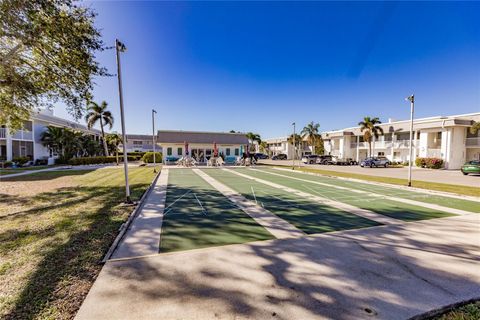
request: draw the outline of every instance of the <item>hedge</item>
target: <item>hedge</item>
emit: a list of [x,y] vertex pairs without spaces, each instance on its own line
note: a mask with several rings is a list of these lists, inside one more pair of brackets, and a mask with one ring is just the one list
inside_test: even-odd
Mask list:
[[[99,156],[95,157],[83,157],[73,158],[68,161],[68,164],[73,165],[86,165],[95,164],[112,163],[116,163],[116,157],[114,156]],[[136,156],[127,156],[128,161],[136,161],[138,160]],[[119,162],[123,162],[123,155],[121,158],[119,155]]]
[[21,166],[28,162],[29,161],[30,161],[28,157],[17,157],[12,159],[15,164],[16,162],[16,164]]
[[[153,163],[153,152],[147,152],[143,155],[142,160],[143,162],[148,163]],[[155,159],[156,163],[161,163],[162,161],[162,153],[160,152],[155,152]]]
[[442,159],[436,158],[425,158],[417,157],[415,160],[415,165],[418,167],[433,169],[438,169],[442,168],[444,163]]

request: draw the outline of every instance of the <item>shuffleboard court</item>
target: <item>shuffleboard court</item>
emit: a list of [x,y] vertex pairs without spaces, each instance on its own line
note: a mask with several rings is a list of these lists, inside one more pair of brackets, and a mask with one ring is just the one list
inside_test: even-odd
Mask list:
[[480,213],[480,202],[440,195],[437,195],[425,192],[404,190],[399,188],[376,185],[369,183],[363,183],[359,181],[352,181],[324,176],[307,174],[296,171],[281,170],[270,168],[257,168],[261,170],[272,172],[295,177],[300,177],[305,180],[318,181],[323,183],[327,183],[332,185],[367,191],[373,193],[391,196],[434,204],[456,209],[468,211],[475,213]]
[[[208,175],[231,188],[249,200],[254,202],[308,234],[319,233],[341,230],[354,229],[379,225],[379,223],[358,216],[311,200],[299,197],[286,191],[244,178],[238,176],[225,170],[211,169],[201,170]],[[240,169],[243,173],[247,169]]]
[[[307,181],[300,181],[284,176],[273,175],[259,170],[241,169],[236,169],[238,172],[264,180],[276,183],[280,185],[318,196],[328,199],[349,204],[359,208],[364,209],[393,218],[405,221],[412,221],[452,216],[452,214],[438,210],[398,202],[376,196],[363,193],[360,194],[350,190],[330,188],[327,186],[322,186],[307,182],[314,181],[315,176],[301,175],[301,177],[307,176],[311,179],[304,179]],[[301,174],[296,174],[296,178]]]
[[243,243],[260,240],[273,239],[272,235],[255,221],[197,175],[190,169],[174,169],[170,171],[160,243],[160,252],[167,252],[184,250],[231,244]]

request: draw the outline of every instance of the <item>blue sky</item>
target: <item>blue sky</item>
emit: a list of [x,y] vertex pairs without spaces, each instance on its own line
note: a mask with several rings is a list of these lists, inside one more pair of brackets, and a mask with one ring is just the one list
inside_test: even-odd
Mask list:
[[[417,2],[123,2],[86,2],[98,12],[97,24],[106,42],[113,45],[116,36],[125,43],[128,50],[122,57],[127,133],[151,133],[150,111],[153,106],[158,111],[157,127],[164,129],[225,131],[234,130],[259,132],[263,138],[282,136],[291,133],[291,123],[295,121],[300,128],[310,121],[319,122],[323,131],[356,125],[364,115],[377,116],[386,122],[389,118],[408,119],[410,106],[403,99],[412,92],[416,94],[416,116],[421,117],[476,112],[480,109],[480,3]],[[95,100],[108,102],[116,118],[114,130],[120,131],[120,121],[116,77],[96,79]],[[109,50],[98,54],[98,60],[115,74],[115,52]],[[66,112],[58,107],[55,114],[66,117]]]

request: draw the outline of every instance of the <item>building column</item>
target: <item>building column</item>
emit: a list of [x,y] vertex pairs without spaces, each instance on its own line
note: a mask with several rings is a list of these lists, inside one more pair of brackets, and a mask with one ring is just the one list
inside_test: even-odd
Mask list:
[[356,147],[356,161],[359,162],[359,150],[360,136],[357,136],[356,142],[357,140]]
[[375,157],[375,145],[376,141],[375,136],[372,136],[372,146],[371,153],[370,157]]
[[391,147],[391,161],[394,161],[394,153],[395,147],[394,149],[395,140],[394,142],[395,136],[394,132],[392,132]]
[[7,126],[6,131],[6,160],[8,161],[12,161],[13,157],[13,148],[12,139],[9,128]]
[[417,140],[417,133],[418,135],[417,131],[414,131],[413,144],[413,156],[412,154],[413,162],[412,161],[413,165],[415,162],[415,160],[417,156],[417,149],[418,145]]

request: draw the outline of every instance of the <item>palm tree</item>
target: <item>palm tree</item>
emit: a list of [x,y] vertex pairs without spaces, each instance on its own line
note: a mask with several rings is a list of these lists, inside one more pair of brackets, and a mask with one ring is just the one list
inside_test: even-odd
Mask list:
[[246,133],[246,136],[249,141],[250,149],[249,151],[254,151],[254,142],[256,142],[259,144],[261,143],[261,139],[260,135],[256,133],[255,133],[250,132]]
[[303,141],[302,137],[298,134],[292,134],[288,137],[287,142],[293,145],[295,140],[294,150],[296,150],[296,158],[298,158],[298,149],[299,151],[301,146],[303,142]]
[[52,126],[48,126],[44,132],[42,132],[41,136],[41,140],[44,146],[49,148],[53,153],[57,153],[58,154],[63,155],[63,142],[64,132],[63,128]]
[[110,147],[110,151],[114,151],[116,156],[116,160],[117,166],[119,163],[118,152],[118,148],[121,143],[122,143],[122,139],[119,134],[115,133],[111,133],[106,136],[106,141],[109,147]]
[[88,108],[88,112],[85,119],[87,123],[87,127],[90,129],[99,121],[100,125],[103,143],[105,155],[108,156],[108,149],[107,144],[105,139],[104,126],[109,124],[110,129],[112,128],[114,119],[110,111],[106,110],[107,108],[107,104],[104,100],[100,105],[94,102],[89,102]]
[[262,141],[259,145],[259,147],[260,151],[264,153],[268,152],[268,143],[266,141]]
[[372,154],[372,150],[371,146],[372,142],[372,137],[374,137],[378,140],[379,135],[383,135],[384,133],[383,129],[379,126],[377,125],[382,123],[381,122],[378,117],[373,118],[369,117],[364,117],[363,121],[361,121],[357,124],[360,126],[360,131],[365,133],[363,135],[364,141],[368,142],[369,146],[369,155],[371,158]]
[[474,122],[471,128],[470,129],[470,133],[474,135],[478,133],[480,130],[480,122]]
[[316,141],[320,138],[319,131],[320,124],[312,122],[308,124],[304,127],[300,133],[302,137],[303,138],[307,137],[308,144],[309,143],[312,147],[312,152],[315,153],[315,149]]

